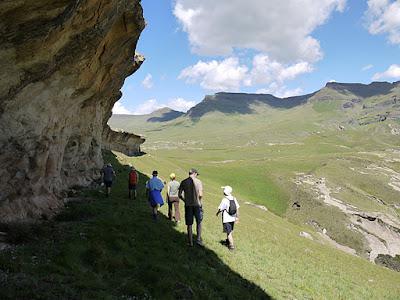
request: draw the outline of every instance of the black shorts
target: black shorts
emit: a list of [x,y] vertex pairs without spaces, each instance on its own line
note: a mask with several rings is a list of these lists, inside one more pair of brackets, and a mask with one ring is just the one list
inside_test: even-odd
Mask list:
[[128,189],[131,190],[136,190],[136,184],[128,184]]
[[193,221],[195,217],[196,220],[197,225],[198,224],[202,222],[203,216],[203,211],[202,207],[196,206],[185,206],[185,221],[186,225],[193,225]]
[[229,222],[227,223],[223,223],[223,232],[228,233],[226,234],[230,234],[234,229],[234,226],[235,222]]
[[107,187],[111,187],[112,185],[112,181],[104,180],[104,185]]

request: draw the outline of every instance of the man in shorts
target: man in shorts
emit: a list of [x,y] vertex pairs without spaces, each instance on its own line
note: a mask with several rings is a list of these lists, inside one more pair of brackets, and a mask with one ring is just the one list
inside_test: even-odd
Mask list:
[[193,168],[189,170],[189,177],[183,180],[180,184],[178,194],[179,198],[183,200],[185,204],[185,221],[187,228],[188,242],[189,246],[193,246],[193,234],[192,227],[194,219],[196,219],[197,231],[197,236],[196,243],[202,247],[203,243],[201,237],[201,224],[203,216],[202,204],[203,192],[202,182],[197,178],[199,174],[197,170]]
[[114,171],[112,166],[111,163],[106,164],[101,171],[103,181],[106,191],[106,196],[109,197],[111,191],[111,187],[113,182],[113,180],[116,176],[115,171]]
[[233,234],[234,226],[239,220],[239,205],[236,199],[232,194],[232,187],[228,186],[224,186],[223,189],[224,198],[222,200],[219,206],[216,215],[218,216],[222,211],[223,233],[224,231],[227,235],[226,243],[230,251],[235,249],[234,245]]

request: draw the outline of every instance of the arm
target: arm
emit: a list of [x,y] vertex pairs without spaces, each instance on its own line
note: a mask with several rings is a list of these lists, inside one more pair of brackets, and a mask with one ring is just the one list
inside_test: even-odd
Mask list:
[[185,201],[183,195],[182,196],[183,190],[183,182],[181,182],[181,183],[178,190],[178,195],[179,199],[182,199],[180,200]]

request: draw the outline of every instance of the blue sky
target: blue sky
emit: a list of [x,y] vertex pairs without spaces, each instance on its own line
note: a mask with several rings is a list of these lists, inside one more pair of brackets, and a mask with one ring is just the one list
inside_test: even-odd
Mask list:
[[318,90],[329,81],[348,82],[395,81],[400,79],[400,1],[382,0],[361,1],[357,0],[219,0],[183,0],[165,1],[143,0],[142,4],[147,25],[138,42],[137,51],[145,56],[146,60],[138,71],[126,79],[122,89],[123,95],[114,107],[114,113],[144,114],[165,106],[184,111],[202,100],[205,95],[223,91],[230,92],[269,93],[282,97],[308,93]]

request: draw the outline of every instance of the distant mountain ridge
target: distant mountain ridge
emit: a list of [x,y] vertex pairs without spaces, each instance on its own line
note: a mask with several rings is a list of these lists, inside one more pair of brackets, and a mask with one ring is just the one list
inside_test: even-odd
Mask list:
[[386,99],[386,102],[395,101],[400,101],[400,86],[400,81],[391,83],[387,82],[373,82],[369,84],[329,82],[321,89],[313,93],[297,96],[282,98],[277,97],[271,94],[237,93],[223,92],[219,92],[213,95],[206,95],[203,100],[185,113],[181,112],[165,107],[146,115],[133,116],[127,115],[119,115],[118,118],[123,119],[130,119],[135,118],[144,122],[151,122],[151,123],[171,121],[183,116],[193,119],[199,119],[206,114],[212,112],[219,112],[227,114],[250,114],[254,113],[254,107],[258,105],[265,105],[277,109],[288,109],[306,104],[310,101],[314,101],[343,100],[348,102],[343,104],[343,108],[352,108],[356,103],[360,103],[366,98],[382,95],[383,96],[390,94],[394,89],[399,88],[394,99]]

